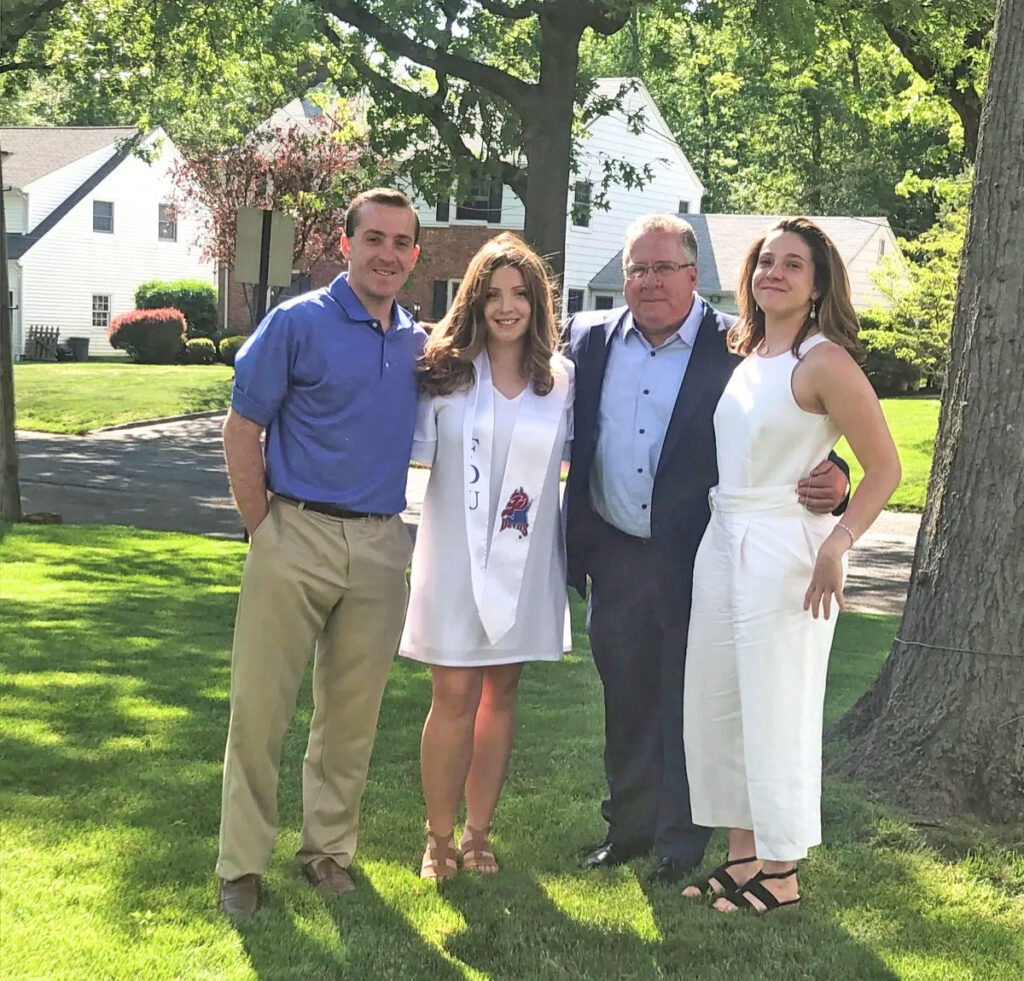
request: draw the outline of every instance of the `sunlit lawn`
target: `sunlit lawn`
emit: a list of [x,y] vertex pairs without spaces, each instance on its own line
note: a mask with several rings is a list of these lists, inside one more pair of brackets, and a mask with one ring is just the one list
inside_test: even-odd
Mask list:
[[19,429],[61,433],[80,434],[99,427],[227,407],[230,397],[233,369],[224,365],[137,365],[126,360],[122,363],[17,364],[14,368],[16,408],[16,425]]
[[[892,511],[922,511],[924,507],[938,422],[939,398],[882,399],[882,406],[901,457],[903,472],[902,482],[888,506]],[[844,438],[836,449],[851,465],[851,475],[855,485],[863,473]]]
[[[310,710],[308,683],[283,751],[280,833],[267,878],[269,901],[255,919],[236,928],[216,913],[214,876],[231,626],[244,545],[195,537],[101,527],[17,527],[3,538],[0,631],[4,662],[2,728],[2,977],[81,979],[537,978],[850,979],[1018,979],[1024,976],[1024,858],[1008,846],[1012,836],[969,825],[945,831],[942,846],[848,785],[829,783],[824,800],[825,843],[804,866],[805,905],[793,913],[766,919],[722,916],[647,882],[652,858],[606,873],[584,873],[577,864],[581,848],[600,839],[602,710],[600,687],[581,632],[581,604],[574,606],[577,652],[561,664],[530,666],[523,680],[517,747],[494,835],[503,870],[494,880],[462,874],[440,891],[416,878],[424,831],[417,762],[419,733],[430,696],[426,669],[398,662],[385,699],[363,812],[355,895],[325,901],[302,881],[293,862],[300,826],[300,768]],[[877,674],[896,626],[891,619],[850,615],[841,620],[832,666],[827,718],[834,721]],[[723,845],[716,839],[709,856],[717,861]]]

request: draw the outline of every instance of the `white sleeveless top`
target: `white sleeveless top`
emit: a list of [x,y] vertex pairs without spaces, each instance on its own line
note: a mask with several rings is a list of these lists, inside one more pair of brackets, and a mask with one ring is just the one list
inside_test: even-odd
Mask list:
[[[724,390],[714,415],[719,477],[716,506],[728,510],[764,510],[785,504],[796,503],[796,484],[828,456],[841,434],[835,423],[827,416],[806,411],[797,404],[792,389],[792,375],[799,362],[791,351],[772,357],[763,357],[754,351],[736,368]],[[818,333],[806,339],[800,346],[801,357],[820,343],[832,343]]]

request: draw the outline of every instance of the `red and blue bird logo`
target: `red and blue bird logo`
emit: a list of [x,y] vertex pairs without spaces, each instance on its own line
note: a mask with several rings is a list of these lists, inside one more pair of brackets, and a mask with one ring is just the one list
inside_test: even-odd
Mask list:
[[513,491],[507,503],[501,512],[501,523],[499,532],[509,528],[518,531],[521,537],[527,537],[529,528],[528,515],[531,502],[523,487],[521,487]]

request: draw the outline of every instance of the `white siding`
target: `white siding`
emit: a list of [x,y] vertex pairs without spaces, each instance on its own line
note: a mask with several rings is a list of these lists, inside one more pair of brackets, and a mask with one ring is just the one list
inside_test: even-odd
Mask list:
[[[157,279],[199,278],[215,284],[214,264],[198,262],[198,251],[192,244],[197,234],[196,219],[187,213],[178,215],[177,242],[158,240],[158,204],[169,199],[171,190],[166,171],[178,153],[166,139],[160,157],[151,164],[133,156],[127,158],[23,256],[23,325],[50,324],[60,327],[61,339],[71,336],[90,337],[90,355],[119,354],[108,346],[105,329],[92,327],[92,295],[102,294],[111,296],[111,317],[133,309],[135,288],[143,281]],[[114,201],[114,234],[95,233],[92,229],[92,203],[94,199]]]
[[73,162],[26,185],[24,189],[28,194],[29,202],[29,228],[33,228],[43,220],[89,177],[97,171],[116,151],[115,143],[111,144]]
[[24,194],[16,189],[4,192],[5,223],[8,233],[24,233],[27,229],[26,218],[27,214],[26,199]]
[[[623,111],[602,117],[592,123],[581,151],[578,173],[571,175],[567,211],[571,215],[573,186],[577,180],[591,180],[596,195],[603,175],[602,160],[621,159],[640,169],[649,164],[654,178],[638,190],[615,185],[608,192],[609,210],[592,209],[589,228],[579,228],[569,223],[567,228],[564,297],[570,288],[585,290],[585,309],[593,309],[593,298],[588,289],[589,282],[621,249],[626,228],[634,219],[648,213],[663,212],[676,213],[681,199],[689,202],[689,212],[699,212],[703,189],[646,91],[642,88],[625,96],[624,109],[629,113],[644,108],[644,130],[638,134],[631,133]],[[613,94],[618,90],[619,79],[601,80],[601,86]]]
[[890,303],[875,283],[875,275],[879,268],[881,260],[880,243],[884,243],[884,256],[899,255],[898,245],[888,224],[879,227],[854,257],[847,262],[847,270],[850,281],[852,298],[855,309],[859,311],[867,309],[874,305],[889,307]]
[[485,221],[477,221],[455,220],[456,204],[453,198],[449,203],[450,221],[439,223],[436,219],[436,202],[428,202],[419,196],[414,199],[415,208],[422,226],[441,227],[449,225],[489,227],[500,229],[522,230],[525,222],[525,207],[510,187],[504,184],[502,194],[501,223],[489,223]]
[[12,351],[21,352],[23,348],[21,325],[21,272],[18,261],[8,260],[8,271],[9,289],[12,301]]

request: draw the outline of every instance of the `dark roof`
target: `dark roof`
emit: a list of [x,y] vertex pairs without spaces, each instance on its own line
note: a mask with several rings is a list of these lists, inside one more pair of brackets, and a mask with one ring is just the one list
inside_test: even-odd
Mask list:
[[[697,288],[704,293],[731,292],[735,290],[744,256],[753,241],[785,216],[716,214],[688,214],[682,216],[694,230],[698,248]],[[812,218],[833,241],[845,263],[849,265],[880,226],[888,226],[885,217],[817,216]],[[622,269],[622,253],[621,249],[589,282],[590,289],[621,291],[623,282]]]
[[16,188],[21,188],[34,181],[96,151],[137,135],[135,127],[84,127],[0,127],[0,146],[5,151],[3,166],[5,183]]
[[125,144],[61,202],[53,211],[27,234],[8,233],[7,238],[8,257],[17,260],[48,232],[76,205],[81,201],[103,180],[119,166],[129,153],[138,135],[133,129],[134,138]]

